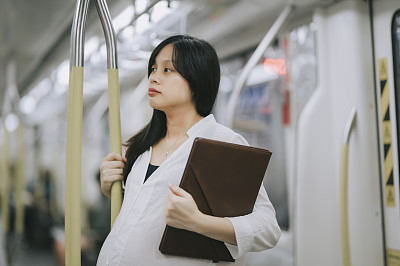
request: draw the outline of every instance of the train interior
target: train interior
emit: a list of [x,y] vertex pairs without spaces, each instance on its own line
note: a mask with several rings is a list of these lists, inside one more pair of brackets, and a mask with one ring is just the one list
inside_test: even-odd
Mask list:
[[[400,266],[400,178],[399,174],[400,90],[400,0],[203,0],[120,0],[107,1],[117,41],[120,94],[121,133],[123,144],[149,122],[152,113],[147,94],[147,63],[152,50],[165,38],[174,34],[187,34],[206,40],[216,49],[221,65],[221,83],[213,113],[217,121],[244,136],[250,145],[271,150],[273,154],[264,178],[264,184],[283,234],[276,247],[263,252],[251,252],[246,255],[246,266],[334,266],[343,265],[370,266]],[[55,0],[24,1],[2,0],[0,11],[0,144],[1,148],[0,181],[0,265],[65,265],[65,194],[68,98],[70,66],[71,29],[77,1]],[[110,152],[109,110],[106,43],[94,2],[90,0],[85,30],[81,180],[81,243],[82,265],[95,265],[100,248],[110,229],[110,200],[100,192],[99,161]]]

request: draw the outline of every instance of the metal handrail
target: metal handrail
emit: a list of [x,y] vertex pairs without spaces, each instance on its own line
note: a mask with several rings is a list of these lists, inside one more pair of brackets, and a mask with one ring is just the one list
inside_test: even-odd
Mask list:
[[[67,266],[74,266],[81,265],[80,240],[81,229],[80,224],[81,200],[81,155],[82,133],[83,95],[84,39],[89,0],[77,0],[74,18],[71,33],[71,49],[70,74],[68,98],[66,163],[66,187],[65,220],[65,257]],[[95,0],[96,8],[102,24],[107,48],[107,58],[109,97],[110,133],[111,152],[122,153],[121,144],[120,110],[119,97],[119,85],[117,63],[117,55],[116,38],[108,8],[105,0]],[[113,183],[111,190],[111,224],[112,226],[120,210],[122,203],[122,185],[120,180]]]
[[106,42],[107,56],[107,68],[110,69],[118,69],[117,62],[117,45],[115,33],[113,28],[111,19],[109,11],[105,0],[95,0],[95,5],[102,25]]
[[348,216],[348,149],[349,145],[350,135],[355,124],[356,118],[356,109],[353,107],[350,112],[345,128],[342,141],[341,155],[340,176],[340,218],[341,234],[342,250],[342,254],[343,266],[350,266],[351,264],[350,250],[349,239]]
[[288,4],[278,17],[265,36],[258,46],[253,54],[245,66],[238,79],[233,90],[229,100],[227,113],[228,115],[227,124],[229,127],[233,127],[233,122],[236,108],[239,98],[241,92],[252,70],[255,66],[261,57],[272,42],[281,27],[290,13],[294,9],[294,5]]
[[79,66],[84,67],[84,51],[85,31],[87,14],[88,10],[89,0],[78,0],[76,5],[74,18],[73,21],[71,33],[70,58],[70,72],[74,66]]
[[353,128],[355,124],[356,118],[356,111],[355,107],[353,107],[350,112],[347,123],[346,124],[345,129],[343,134],[342,143],[343,144],[348,144],[349,142],[350,135]]
[[[115,32],[113,28],[110,15],[105,0],[95,0],[95,4],[103,27],[104,34],[106,41],[107,52],[108,84],[109,106],[109,118],[110,140],[110,148],[111,152],[115,152],[121,155],[122,154],[121,139],[120,108],[119,82],[117,64],[117,46]],[[122,181],[116,181],[112,183],[111,192],[111,228],[119,213],[122,203]]]

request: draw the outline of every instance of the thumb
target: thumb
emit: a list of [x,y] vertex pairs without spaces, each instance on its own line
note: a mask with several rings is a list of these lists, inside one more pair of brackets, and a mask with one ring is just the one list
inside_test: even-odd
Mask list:
[[183,197],[190,197],[190,194],[181,188],[173,185],[171,184],[169,184],[169,187],[170,189],[175,195]]

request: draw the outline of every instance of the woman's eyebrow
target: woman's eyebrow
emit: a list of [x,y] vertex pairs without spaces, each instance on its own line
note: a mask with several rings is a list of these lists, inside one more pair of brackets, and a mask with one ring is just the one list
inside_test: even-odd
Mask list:
[[172,63],[173,61],[169,59],[164,59],[162,60],[156,61],[155,64],[160,63]]

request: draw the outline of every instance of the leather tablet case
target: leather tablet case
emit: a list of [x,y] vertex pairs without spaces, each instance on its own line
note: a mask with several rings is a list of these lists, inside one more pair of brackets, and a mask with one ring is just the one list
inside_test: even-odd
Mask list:
[[[269,150],[201,138],[195,138],[180,185],[185,190],[192,195],[200,211],[205,214],[220,217],[232,217],[245,215],[252,212],[267,167],[272,153]],[[175,228],[167,225],[158,249],[164,254],[206,259],[217,261],[226,261],[231,262],[235,261],[223,242],[189,231]]]

